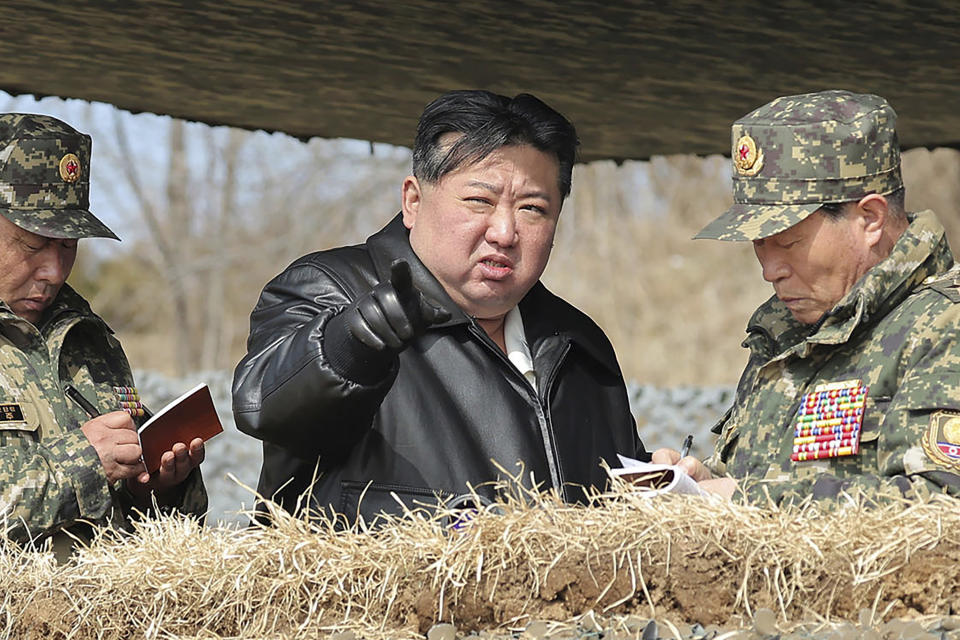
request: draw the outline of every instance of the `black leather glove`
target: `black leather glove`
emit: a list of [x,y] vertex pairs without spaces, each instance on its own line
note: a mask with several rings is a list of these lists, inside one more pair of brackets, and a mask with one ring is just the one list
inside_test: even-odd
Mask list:
[[345,377],[358,382],[369,383],[382,378],[396,354],[408,345],[412,339],[424,332],[429,326],[449,320],[451,314],[431,301],[413,285],[410,267],[406,261],[397,259],[392,263],[389,281],[379,282],[372,290],[355,301],[340,314],[328,322],[324,338],[324,348],[331,365]]
[[345,312],[347,325],[352,335],[367,346],[377,351],[389,350],[400,351],[416,336],[422,334],[427,327],[450,319],[450,314],[429,301],[413,284],[409,264],[403,260],[396,260],[391,265],[390,282],[380,282],[368,293],[357,300]]

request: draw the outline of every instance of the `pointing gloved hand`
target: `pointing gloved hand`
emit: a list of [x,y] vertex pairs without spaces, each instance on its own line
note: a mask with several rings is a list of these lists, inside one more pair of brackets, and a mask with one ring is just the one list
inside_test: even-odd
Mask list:
[[390,280],[380,282],[327,323],[323,340],[324,352],[332,367],[346,378],[369,385],[381,379],[398,353],[430,326],[449,320],[450,314],[427,298],[413,283],[409,264],[403,260],[396,260],[391,265]]
[[344,313],[347,325],[352,335],[367,346],[377,351],[391,350],[398,351],[403,349],[411,339],[420,334],[429,326],[449,320],[450,314],[430,301],[413,285],[410,267],[406,261],[399,259],[392,262],[389,282],[380,282],[368,293],[357,300]]

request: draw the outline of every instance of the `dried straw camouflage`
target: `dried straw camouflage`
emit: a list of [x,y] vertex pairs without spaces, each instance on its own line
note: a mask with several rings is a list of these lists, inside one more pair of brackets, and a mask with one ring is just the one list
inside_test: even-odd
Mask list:
[[776,234],[800,222],[825,203],[854,201],[870,193],[885,195],[901,188],[900,151],[895,127],[897,115],[887,101],[879,96],[836,90],[781,97],[755,110],[734,123],[732,129],[732,146],[734,205],[699,232],[696,237],[726,240],[755,240]]
[[0,115],[0,214],[24,229],[45,237],[64,238],[104,237],[118,239],[116,235],[89,211],[89,177],[91,138],[57,119],[42,115],[9,113]]

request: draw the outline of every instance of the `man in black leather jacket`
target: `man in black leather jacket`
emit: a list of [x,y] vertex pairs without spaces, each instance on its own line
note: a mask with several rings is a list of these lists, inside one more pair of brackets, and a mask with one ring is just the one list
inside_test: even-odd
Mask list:
[[360,515],[368,522],[382,511],[396,513],[475,492],[488,500],[495,497],[494,481],[513,474],[526,486],[558,490],[566,501],[584,501],[587,488],[603,488],[608,480],[600,460],[619,467],[616,454],[647,458],[635,429],[622,376],[609,339],[587,316],[548,291],[539,281],[549,256],[563,199],[568,195],[578,141],[574,128],[564,117],[532,95],[509,98],[483,91],[454,91],[437,98],[422,113],[414,146],[413,173],[402,182],[402,212],[363,244],[314,253],[300,258],[266,286],[251,317],[248,352],[235,370],[233,403],[238,429],[265,442],[259,492],[291,510],[335,513],[352,523]]

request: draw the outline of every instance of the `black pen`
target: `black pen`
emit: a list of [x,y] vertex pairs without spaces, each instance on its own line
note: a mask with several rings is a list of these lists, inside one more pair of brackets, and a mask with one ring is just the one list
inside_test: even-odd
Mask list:
[[692,433],[686,436],[680,451],[680,455],[681,459],[687,457],[690,451],[692,445],[693,439]]
[[95,406],[74,387],[69,384],[65,384],[64,388],[66,395],[83,409],[91,419],[98,417],[100,414]]
[[[73,386],[65,383],[64,387],[66,395],[82,408],[88,415],[92,419],[98,417],[100,414],[95,406]],[[153,414],[147,407],[141,404],[141,408],[146,419],[152,418]]]

